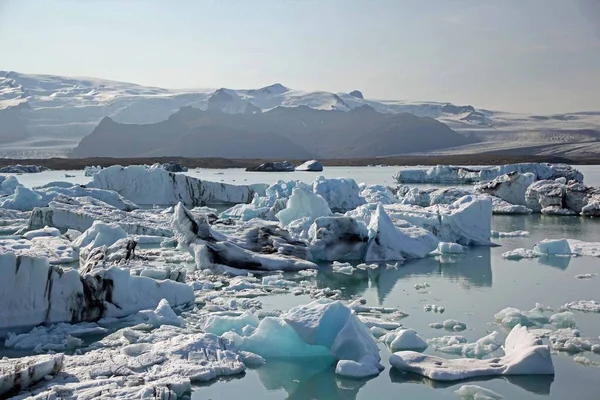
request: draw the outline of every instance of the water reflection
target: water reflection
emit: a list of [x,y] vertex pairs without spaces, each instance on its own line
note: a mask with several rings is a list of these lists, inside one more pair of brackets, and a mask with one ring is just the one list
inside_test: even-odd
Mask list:
[[554,375],[533,375],[511,376],[484,376],[458,381],[436,381],[417,374],[404,372],[398,370],[394,368],[390,368],[389,373],[390,378],[393,383],[404,384],[422,384],[430,387],[434,389],[443,389],[457,385],[484,382],[496,379],[502,379],[526,391],[540,395],[548,396],[554,379]]
[[541,264],[560,269],[561,270],[566,270],[570,264],[571,258],[570,256],[555,256],[552,255],[548,256],[543,256],[538,258],[538,262]]
[[314,360],[302,362],[294,362],[279,360],[270,360],[257,371],[259,378],[264,387],[270,391],[281,389],[286,391],[289,399],[355,399],[360,389],[364,386],[368,379],[354,380],[339,377],[335,375],[334,370],[335,366],[329,362]]
[[413,260],[401,265],[391,266],[381,263],[377,269],[355,270],[352,275],[348,275],[332,272],[330,268],[323,268],[316,277],[317,286],[321,288],[328,287],[342,290],[343,298],[348,299],[361,295],[371,287],[376,288],[379,303],[382,304],[392,291],[399,280],[420,276],[438,276],[453,282],[457,282],[467,287],[492,287],[491,251],[490,247],[473,247],[462,255],[442,256]]

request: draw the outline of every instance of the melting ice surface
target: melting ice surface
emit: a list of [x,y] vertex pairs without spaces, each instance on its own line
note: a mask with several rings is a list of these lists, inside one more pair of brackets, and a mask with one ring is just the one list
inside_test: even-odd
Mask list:
[[[600,221],[575,217],[522,215],[518,216],[493,216],[492,229],[499,232],[529,231],[530,236],[493,238],[501,247],[466,247],[464,254],[444,254],[407,262],[397,267],[382,265],[377,268],[362,267],[344,270],[352,273],[338,273],[327,266],[314,275],[285,273],[279,278],[265,280],[272,283],[271,295],[254,298],[228,298],[210,303],[215,313],[241,312],[258,304],[260,317],[276,317],[296,306],[310,303],[313,299],[305,291],[294,294],[305,281],[318,287],[339,291],[339,298],[346,302],[362,298],[366,300],[365,308],[378,308],[368,317],[393,321],[415,331],[426,341],[446,336],[454,337],[451,345],[472,344],[496,331],[498,343],[503,343],[509,330],[495,320],[494,315],[509,307],[523,311],[523,315],[543,314],[550,322],[553,315],[564,312],[561,306],[579,300],[600,300],[597,288],[600,270],[600,259],[589,257],[566,257],[546,256],[515,261],[502,258],[502,253],[519,248],[531,249],[541,240],[565,238],[600,242]],[[373,379],[349,379],[335,374],[336,364],[327,359],[307,360],[267,359],[265,364],[257,368],[249,368],[243,373],[194,386],[193,399],[234,399],[242,395],[247,399],[315,398],[319,399],[352,398],[365,399],[377,398],[386,399],[405,398],[430,400],[458,398],[455,392],[465,385],[478,385],[508,399],[594,399],[600,390],[599,373],[600,355],[589,351],[574,355],[563,351],[552,354],[556,376],[510,376],[485,378],[464,382],[438,382],[413,374],[405,374],[391,367],[388,361],[391,352],[385,343],[378,342],[379,354],[385,370]],[[224,175],[217,175],[215,170],[193,170],[187,173],[198,178],[241,184],[297,179],[311,182],[317,175],[348,177],[374,184],[393,185],[392,177],[398,168],[327,168],[321,173],[302,172],[285,174],[249,173],[223,170]],[[600,343],[600,314],[571,311],[581,338],[596,344]],[[447,320],[456,320],[466,323],[467,329],[459,332],[433,329],[428,325]],[[440,352],[431,344],[423,353],[444,358],[459,358],[473,351]],[[587,184],[599,186],[600,180],[590,180],[594,175],[582,168]],[[443,314],[423,310],[427,304],[444,307]],[[184,312],[188,330],[197,323],[194,317]],[[532,322],[530,329],[559,329],[549,324],[539,326]],[[586,365],[574,361],[574,356],[584,356],[592,362]],[[26,355],[0,347],[0,355]],[[49,181],[80,179],[51,176],[40,185]],[[389,310],[400,310],[409,315],[403,319]],[[21,175],[18,179],[28,186],[27,180],[34,176]],[[503,356],[502,350],[497,350],[485,358]],[[240,285],[260,284],[260,277],[254,282],[239,281]],[[595,277],[590,279],[576,279],[585,273]],[[375,324],[370,331],[383,333]],[[595,167],[595,176],[600,178],[600,168]],[[287,283],[289,290],[282,290],[280,286]],[[255,323],[254,318],[248,318],[249,326]],[[417,290],[414,285],[429,285]]]

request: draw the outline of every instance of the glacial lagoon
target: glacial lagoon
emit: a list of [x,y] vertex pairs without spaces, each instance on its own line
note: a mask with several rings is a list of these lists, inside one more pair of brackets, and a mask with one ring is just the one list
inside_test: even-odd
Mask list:
[[[396,321],[405,327],[415,329],[422,338],[429,339],[447,335],[462,335],[471,343],[495,331],[499,331],[499,341],[503,342],[509,330],[493,318],[495,314],[509,306],[526,311],[539,307],[547,317],[557,313],[564,304],[579,300],[599,300],[600,258],[584,256],[579,257],[547,256],[516,261],[503,258],[502,253],[519,248],[530,249],[541,240],[567,238],[600,243],[600,220],[589,218],[533,214],[529,215],[493,215],[492,229],[500,232],[529,231],[529,236],[493,238],[498,247],[469,247],[464,254],[444,254],[399,264],[383,263],[376,269],[354,269],[351,274],[336,272],[326,265],[313,277],[300,277],[292,273],[284,273],[284,278],[292,281],[309,280],[319,288],[328,288],[341,291],[341,299],[349,302],[363,297],[369,306],[397,308],[409,315]],[[370,379],[351,379],[338,376],[334,373],[335,365],[307,360],[269,360],[260,368],[249,368],[243,373],[194,386],[193,399],[234,399],[242,395],[247,399],[381,399],[404,398],[429,400],[458,398],[453,392],[465,384],[475,384],[494,391],[508,399],[567,399],[576,400],[597,399],[600,392],[600,355],[589,351],[581,353],[552,352],[555,376],[524,376],[494,377],[455,382],[440,382],[391,368],[388,362],[390,350],[379,342],[381,361],[385,368],[380,375]],[[205,180],[238,184],[271,183],[280,179],[312,182],[316,176],[347,177],[369,184],[395,185],[393,177],[399,167],[329,167],[323,172],[261,173],[244,171],[240,169],[222,170],[200,169],[190,170],[187,175]],[[90,179],[81,171],[47,171],[42,173],[18,175],[18,180],[28,188],[54,181],[66,181],[85,185]],[[285,311],[292,307],[311,302],[312,298],[306,294],[294,295],[291,291],[258,298],[264,311]],[[600,344],[600,313],[573,311],[581,337]],[[588,186],[600,186],[600,166],[578,166]],[[452,319],[466,323],[467,329],[461,332],[433,329],[430,324]],[[438,352],[431,345],[424,353],[450,358],[459,356]],[[427,304],[444,306],[444,313],[424,310]],[[0,347],[0,355],[15,356],[13,351]],[[410,185],[430,188],[439,185]],[[575,278],[588,274],[586,279]]]

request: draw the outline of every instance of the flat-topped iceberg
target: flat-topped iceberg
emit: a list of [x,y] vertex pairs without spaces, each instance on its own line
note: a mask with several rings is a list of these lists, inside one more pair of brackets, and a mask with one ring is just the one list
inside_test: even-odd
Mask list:
[[424,208],[416,206],[398,204],[384,205],[385,210],[394,221],[403,220],[409,223],[426,229],[431,232],[441,241],[458,243],[462,245],[490,245],[492,209],[492,200],[488,197],[470,195],[462,197],[449,205],[441,204]]
[[571,180],[583,182],[583,175],[577,169],[565,164],[533,163],[523,163],[521,164],[511,164],[495,166],[477,167],[466,167],[446,165],[439,165],[431,167],[427,169],[412,169],[400,170],[394,178],[400,183],[433,183],[456,184],[470,184],[492,180],[502,175],[517,172],[522,174],[526,173],[530,173],[534,174],[536,180],[552,180],[563,177],[569,181]]
[[482,360],[469,358],[457,359],[447,359],[410,351],[397,352],[390,356],[390,363],[394,368],[404,371],[419,374],[434,380],[447,381],[452,381],[484,376],[509,375],[554,375],[554,369],[549,346],[543,344],[542,340],[536,337],[520,324],[512,329],[507,338],[504,346],[505,356]]
[[114,267],[104,270],[98,270],[91,274],[81,275],[77,270],[71,269],[66,270],[50,265],[47,258],[24,256],[16,256],[12,251],[0,255],[0,329],[8,329],[30,327],[42,324],[65,322],[95,321],[104,317],[122,317],[144,309],[154,309],[161,299],[166,299],[172,306],[188,304],[194,301],[194,294],[191,286],[169,280],[159,281],[149,278],[131,275],[128,269]]
[[181,202],[189,206],[204,206],[209,204],[249,203],[256,192],[263,196],[266,185],[242,186],[214,182],[204,181],[181,174],[172,173],[160,168],[149,168],[142,166],[111,166],[100,171],[93,176],[93,180],[87,187],[111,190],[115,191],[132,202],[142,205],[174,205]]

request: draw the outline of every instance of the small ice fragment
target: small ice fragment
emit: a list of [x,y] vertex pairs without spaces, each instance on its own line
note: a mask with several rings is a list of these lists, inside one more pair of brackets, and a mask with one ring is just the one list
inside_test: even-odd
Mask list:
[[575,318],[573,313],[569,311],[564,311],[566,312],[556,313],[550,317],[550,323],[558,328],[575,328],[576,324],[575,322]]
[[425,350],[428,346],[427,342],[420,337],[414,329],[403,329],[401,328],[397,330],[386,334],[379,339],[388,346],[392,352],[404,350],[410,350],[421,351]]
[[593,300],[579,300],[581,301],[576,301],[565,304],[564,308],[578,311],[589,312],[593,312],[600,313],[600,302]]
[[598,275],[596,274],[591,274],[587,273],[589,274],[580,274],[575,276],[575,278],[580,279],[591,279]]

